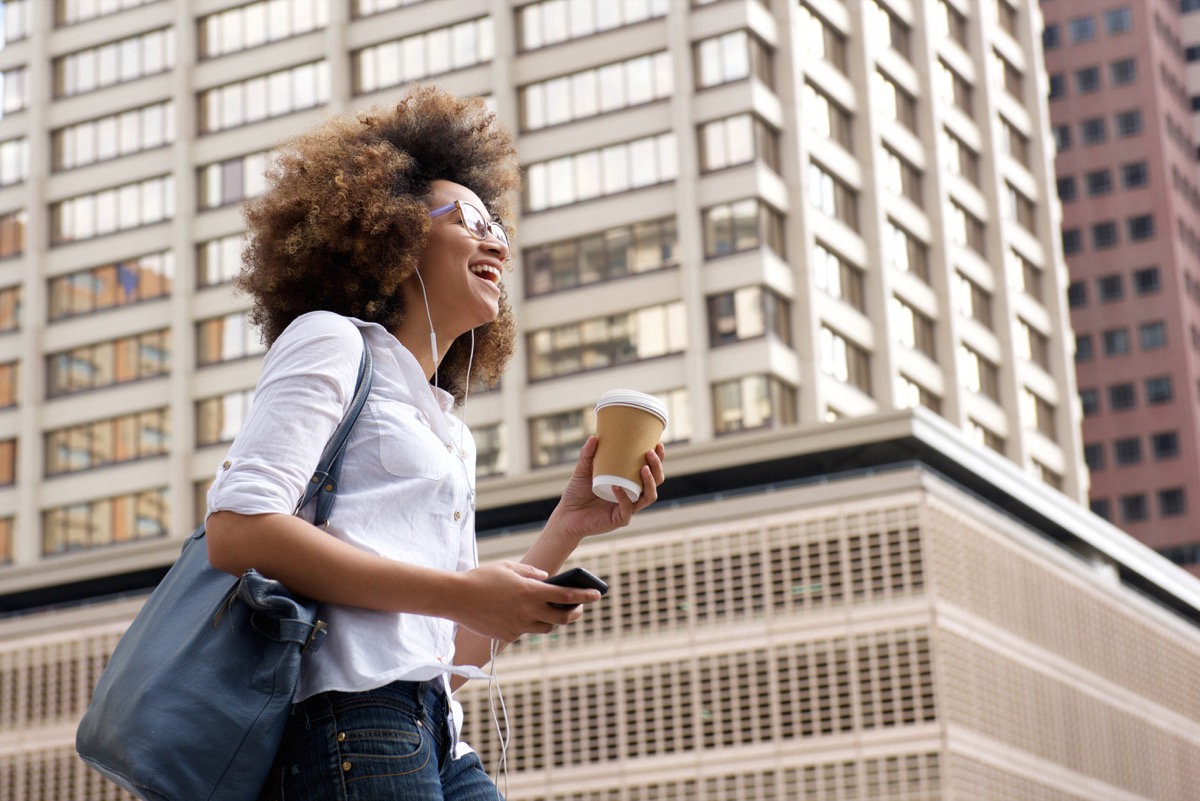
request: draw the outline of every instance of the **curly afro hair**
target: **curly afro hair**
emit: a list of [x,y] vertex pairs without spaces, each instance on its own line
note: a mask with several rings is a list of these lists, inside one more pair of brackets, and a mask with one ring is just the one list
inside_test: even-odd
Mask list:
[[[279,145],[267,173],[267,191],[244,206],[248,237],[236,289],[254,298],[250,321],[259,326],[268,347],[296,317],[314,310],[332,311],[395,329],[406,313],[398,288],[415,274],[431,223],[427,203],[432,181],[442,178],[472,189],[492,213],[511,221],[512,205],[521,181],[513,139],[479,98],[460,98],[428,84],[412,88],[397,105],[332,116],[310,130]],[[497,319],[475,329],[475,351],[470,376],[466,375],[471,343],[469,333],[454,342],[439,365],[439,382],[461,403],[469,383],[495,385],[512,355],[516,333],[510,306],[503,294]]]

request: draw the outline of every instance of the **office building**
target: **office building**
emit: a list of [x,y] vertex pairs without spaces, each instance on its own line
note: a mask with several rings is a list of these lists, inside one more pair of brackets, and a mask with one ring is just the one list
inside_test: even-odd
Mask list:
[[1200,193],[1182,39],[1182,17],[1179,2],[1089,4],[1045,2],[1043,37],[1056,149],[1057,190],[1063,213],[1062,243],[1071,278],[1068,292],[1079,390],[1082,402],[1084,453],[1091,477],[1091,509],[1177,562],[1200,571],[1200,507],[1200,404]]
[[[877,421],[938,430],[937,443],[977,451],[966,473],[1006,477],[1048,505],[1075,511],[1069,540],[1120,537],[1077,507],[1087,496],[1051,160],[1039,7],[1031,2],[856,0],[425,0],[8,1],[1,64],[4,115],[0,122],[0,321],[0,459],[9,454],[9,487],[0,490],[0,610],[0,710],[0,748],[14,797],[111,797],[72,757],[70,731],[107,650],[203,512],[203,494],[251,399],[263,349],[229,283],[240,265],[241,201],[258,193],[271,145],[331,112],[391,101],[409,80],[433,80],[463,94],[481,94],[516,131],[525,173],[516,270],[506,283],[523,335],[502,387],[469,400],[480,479],[482,550],[497,557],[522,538],[595,423],[589,409],[602,390],[629,385],[667,401],[674,501],[631,532],[596,553],[599,572],[668,575],[681,605],[754,604],[753,585],[727,584],[728,600],[705,600],[706,583],[729,580],[673,561],[702,508],[729,566],[757,557],[745,521],[770,506],[784,516],[780,548],[805,550],[809,515],[826,522],[852,513],[799,487],[779,507],[761,487],[801,476],[806,454],[847,453],[846,471],[892,463],[894,432],[875,440]],[[827,596],[824,623],[800,613],[781,644],[812,651],[781,681],[775,654],[752,703],[794,692],[786,682],[863,681],[811,667],[852,647],[903,651],[923,683],[934,641],[927,615],[885,604],[875,624],[851,619],[844,597]],[[1105,556],[1177,611],[1140,606],[1138,622],[1194,659],[1188,586],[1150,554]],[[828,751],[831,787],[912,769],[923,787],[947,787],[951,756],[928,739],[891,750],[886,735],[850,769]],[[856,547],[873,566],[921,551],[925,526],[870,529],[877,545],[842,545],[846,522],[831,522],[830,582]],[[600,798],[690,797],[699,750],[676,741],[682,761],[648,761],[685,783],[665,792],[609,783]],[[864,478],[882,517],[924,515],[921,466],[898,468],[915,494],[904,499]],[[715,659],[711,681],[760,663],[758,650],[715,657],[724,629],[709,629],[706,645],[687,659]],[[533,642],[511,653],[518,694],[531,694],[523,674],[534,657],[573,675],[579,670]],[[921,689],[902,718],[926,735],[951,722]],[[1136,795],[1148,787],[1042,751],[1040,759]],[[515,786],[514,798],[583,798],[548,775]],[[950,484],[946,491],[981,532],[1027,526],[992,518]],[[637,755],[606,741],[574,787]],[[628,624],[639,650],[678,623],[636,614]],[[602,630],[583,654],[600,662],[626,647]],[[901,597],[932,604],[928,588],[885,572]],[[783,608],[795,608],[824,579],[785,584]],[[788,798],[783,789],[739,794],[720,786],[700,797]],[[1132,668],[1124,703],[1152,703]],[[1188,712],[1178,712],[1177,754],[1189,752]],[[762,754],[730,750],[741,771]],[[789,447],[782,477],[763,470]],[[1107,612],[1131,595],[1114,583]],[[617,738],[649,736],[634,719]],[[733,488],[759,503],[717,500]]]

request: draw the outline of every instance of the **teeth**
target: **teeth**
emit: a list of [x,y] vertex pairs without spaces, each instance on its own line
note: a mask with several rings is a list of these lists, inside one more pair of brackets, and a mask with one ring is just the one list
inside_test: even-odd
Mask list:
[[491,265],[471,265],[469,268],[472,273],[483,276],[496,283],[500,283],[501,277],[500,270]]

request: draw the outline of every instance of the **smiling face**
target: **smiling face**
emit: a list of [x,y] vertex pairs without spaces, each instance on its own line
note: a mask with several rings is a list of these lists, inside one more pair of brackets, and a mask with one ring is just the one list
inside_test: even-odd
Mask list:
[[[413,277],[402,285],[407,312],[404,328],[428,330],[430,319],[437,333],[440,346],[445,349],[461,334],[495,319],[499,309],[500,281],[508,254],[508,247],[491,233],[483,240],[476,239],[465,226],[460,211],[456,208],[434,218],[420,260],[420,282]],[[476,194],[465,186],[444,180],[432,181],[429,203],[431,210],[459,201],[473,205],[486,215],[491,215]],[[429,320],[425,314],[426,299],[429,307]],[[422,280],[425,294],[422,298]]]

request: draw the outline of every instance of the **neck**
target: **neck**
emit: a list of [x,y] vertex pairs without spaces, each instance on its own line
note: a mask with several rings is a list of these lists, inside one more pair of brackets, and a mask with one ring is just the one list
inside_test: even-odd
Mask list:
[[418,316],[410,314],[392,333],[400,342],[417,360],[427,379],[432,379],[435,372],[435,362],[439,365],[456,337],[449,332],[437,331],[436,339],[438,351],[435,357],[431,347],[431,340],[429,327],[423,313]]

